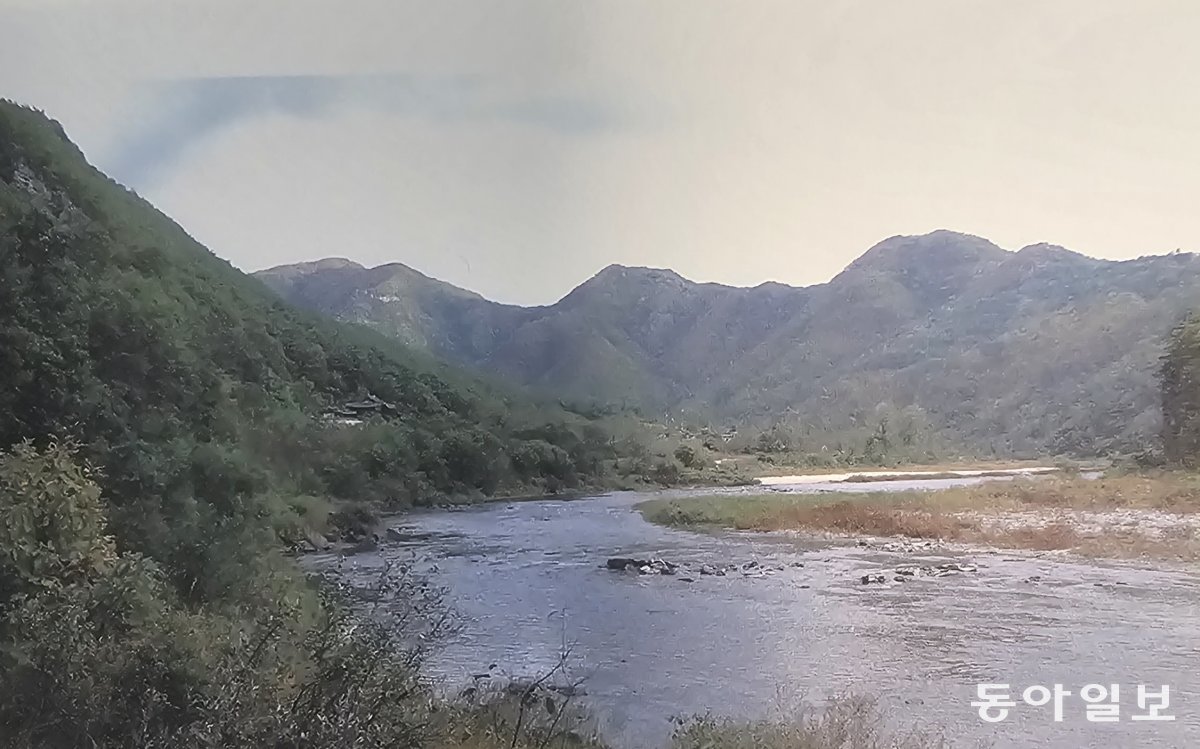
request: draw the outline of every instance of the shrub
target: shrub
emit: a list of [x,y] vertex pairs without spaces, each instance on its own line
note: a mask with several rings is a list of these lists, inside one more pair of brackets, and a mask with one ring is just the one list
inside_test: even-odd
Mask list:
[[674,458],[685,467],[690,468],[696,466],[698,458],[696,451],[690,446],[686,444],[681,444],[674,450]]
[[[230,564],[258,582],[259,594],[251,608],[186,605],[163,580],[156,565],[136,554],[120,550],[108,532],[104,501],[86,466],[76,462],[69,448],[55,444],[40,452],[26,442],[0,458],[0,717],[7,746],[168,747],[416,747],[426,740],[430,697],[418,675],[426,644],[438,638],[445,618],[438,593],[401,571],[386,570],[373,594],[359,596],[376,602],[369,611],[354,616],[342,602],[356,590],[318,596],[314,588],[281,570],[266,570],[267,554],[247,571],[235,556]],[[218,570],[205,580],[221,580],[227,572]]]
[[664,486],[669,486],[679,482],[682,472],[679,464],[672,460],[660,460],[654,464],[650,471],[649,475],[652,480]]

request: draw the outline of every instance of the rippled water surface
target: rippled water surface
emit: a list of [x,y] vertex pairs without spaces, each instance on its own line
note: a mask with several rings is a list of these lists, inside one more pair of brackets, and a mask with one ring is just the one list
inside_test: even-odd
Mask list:
[[[784,535],[700,534],[648,525],[631,507],[647,494],[619,493],[585,500],[499,503],[463,510],[406,515],[397,525],[407,537],[352,561],[364,576],[388,558],[419,554],[462,618],[464,631],[436,655],[431,669],[447,685],[463,683],[492,663],[511,676],[536,676],[554,665],[565,641],[571,648],[571,674],[585,678],[586,696],[609,738],[626,747],[659,746],[669,733],[671,715],[705,712],[747,717],[768,714],[774,705],[803,696],[810,700],[848,691],[874,694],[895,724],[942,726],[954,746],[974,746],[981,740],[997,747],[1200,747],[1200,577],[1190,572],[1149,570],[1127,565],[1071,562],[1048,556],[1006,553],[891,553],[850,544],[807,541]],[[982,724],[971,705],[978,682],[1008,682],[1016,688],[1060,682],[1072,691],[1093,682],[1122,684],[1122,720],[1114,724],[1088,723],[1077,694],[1066,699],[1063,723],[1054,723],[1049,707],[1018,706],[1004,724]],[[689,584],[678,577],[629,575],[602,569],[607,556],[659,557],[688,565],[758,562],[786,568],[766,577],[698,576]],[[949,561],[975,562],[979,573],[884,586],[860,585],[860,575],[905,565]],[[1133,722],[1138,683],[1171,686],[1173,723]],[[870,485],[891,490],[965,483],[966,479]],[[813,485],[803,491],[862,489],[851,485]]]

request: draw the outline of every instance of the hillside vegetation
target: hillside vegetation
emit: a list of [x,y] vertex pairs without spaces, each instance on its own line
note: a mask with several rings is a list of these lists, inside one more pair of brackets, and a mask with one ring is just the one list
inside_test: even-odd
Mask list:
[[[376,334],[301,312],[209,252],[163,215],[89,166],[58,125],[36,111],[0,101],[0,724],[4,743],[16,746],[410,746],[427,720],[429,696],[416,678],[420,655],[370,623],[355,622],[302,577],[283,553],[287,545],[322,532],[347,536],[364,533],[371,508],[398,508],[439,498],[576,487],[600,481],[619,455],[603,428],[579,415],[529,403],[445,370],[430,359]],[[391,403],[392,412],[351,427],[323,418],[326,408],[369,396]],[[437,613],[406,589],[394,600],[423,614]]]
[[939,230],[925,236],[893,237],[874,246],[830,282],[802,289],[771,283],[748,289],[693,283],[670,271],[611,266],[548,308],[523,308],[497,304],[394,263],[369,270],[343,259],[280,267],[257,276],[296,304],[345,320],[356,321],[470,367],[501,373],[518,383],[569,398],[637,406],[660,420],[741,425],[744,433],[784,442],[791,452],[844,462],[890,462],[938,457],[1027,457],[1051,454],[1089,456],[1137,452],[1157,443],[1161,425],[1156,373],[1167,333],[1200,297],[1200,258],[1184,253],[1111,263],[1045,244],[1010,252],[978,237]]
[[[0,304],[0,446],[47,436],[76,439],[84,457],[103,469],[104,487],[121,503],[116,520],[138,544],[170,545],[182,526],[207,522],[206,513],[251,512],[244,504],[268,492],[382,499],[400,506],[447,494],[521,489],[550,478],[568,487],[586,481],[598,457],[608,457],[608,437],[581,417],[490,392],[461,377],[448,380],[431,361],[371,332],[329,322],[292,307],[200,246],[163,215],[90,168],[61,132],[37,114],[6,104],[0,126]],[[356,430],[332,429],[318,417],[326,407],[372,394],[397,406],[398,416]]]

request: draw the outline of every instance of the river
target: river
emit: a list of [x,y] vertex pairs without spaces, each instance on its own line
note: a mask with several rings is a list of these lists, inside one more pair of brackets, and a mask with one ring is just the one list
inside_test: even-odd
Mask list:
[[[492,503],[463,510],[414,513],[397,520],[402,536],[341,566],[349,574],[368,576],[389,559],[419,557],[462,621],[461,632],[434,654],[430,673],[445,686],[464,685],[491,664],[510,677],[535,677],[553,666],[567,644],[571,675],[583,679],[586,698],[608,739],[630,749],[662,745],[671,730],[670,716],[707,712],[742,717],[768,716],[777,705],[850,692],[873,694],[895,726],[937,726],[954,746],[1041,747],[1200,747],[1200,576],[1189,571],[1081,561],[1050,554],[978,551],[897,553],[851,543],[802,539],[789,534],[697,533],[647,524],[632,505],[654,494],[614,493],[583,500]],[[757,562],[784,569],[765,576],[642,576],[603,569],[609,556],[658,557],[689,565]],[[905,564],[931,564],[949,561],[976,563],[979,572],[902,584],[862,585],[860,576]],[[1121,684],[1119,723],[1087,722],[1078,690],[1089,683]],[[980,683],[1011,683],[1018,704],[1003,723],[983,723],[971,705]],[[1137,721],[1137,685],[1170,686],[1173,721]],[[981,479],[890,481],[868,485],[808,483],[791,489],[804,492],[937,488]],[[1024,687],[1059,683],[1074,694],[1064,702],[1063,722],[1054,722],[1050,707],[1033,707],[1020,702]]]

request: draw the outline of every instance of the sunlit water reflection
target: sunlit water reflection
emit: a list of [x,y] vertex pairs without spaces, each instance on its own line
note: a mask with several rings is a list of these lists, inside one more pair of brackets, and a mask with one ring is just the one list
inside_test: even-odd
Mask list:
[[[701,534],[653,526],[631,508],[646,494],[618,493],[586,500],[498,503],[462,510],[408,514],[397,522],[411,538],[353,558],[350,568],[365,576],[389,558],[418,554],[462,618],[462,632],[435,655],[430,671],[444,685],[464,684],[490,664],[512,676],[536,676],[556,664],[565,642],[572,674],[585,679],[586,698],[610,739],[627,747],[658,746],[668,737],[671,715],[706,712],[757,717],[799,697],[814,700],[846,691],[873,694],[896,725],[939,725],[956,746],[974,746],[980,739],[997,747],[1200,747],[1200,577],[1190,572],[1065,561],[1058,557],[1002,552],[896,554],[850,544],[801,540],[787,535]],[[1049,708],[1018,705],[1003,724],[983,724],[970,704],[978,682],[1011,682],[1016,690],[1035,684],[1063,683],[1070,691],[1092,682],[1123,684],[1121,722],[1113,724],[1088,723],[1077,694],[1067,699],[1063,723],[1054,723]],[[692,566],[757,561],[786,569],[762,578],[636,576],[602,569],[607,556],[662,557]],[[899,565],[955,560],[979,564],[979,573],[885,586],[860,585],[860,575]],[[1173,723],[1134,722],[1136,684],[1171,685]],[[891,490],[957,485],[978,479],[876,483],[871,486],[809,484],[802,491]]]

